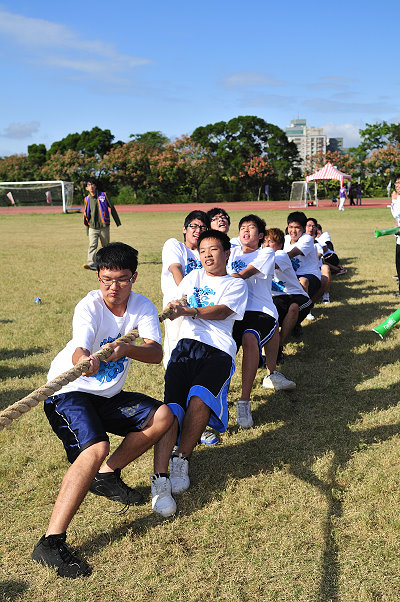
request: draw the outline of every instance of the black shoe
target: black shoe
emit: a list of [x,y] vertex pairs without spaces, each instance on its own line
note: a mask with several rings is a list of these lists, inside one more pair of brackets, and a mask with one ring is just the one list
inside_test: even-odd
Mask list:
[[393,296],[398,297],[400,297],[400,292],[395,292],[393,295]]
[[277,358],[276,363],[279,365],[283,365],[285,360],[285,357],[283,353],[283,347],[279,347],[278,355]]
[[120,477],[121,469],[115,469],[115,472],[105,473],[97,473],[89,489],[93,493],[100,496],[104,496],[114,501],[117,501],[128,506],[129,505],[142,504],[145,500],[141,494],[124,483]]
[[301,325],[297,324],[296,324],[293,329],[292,333],[294,337],[299,338],[301,338],[303,335],[303,329]]
[[81,576],[87,576],[91,574],[92,570],[90,566],[85,561],[80,559],[71,549],[68,544],[65,543],[66,539],[66,532],[55,535],[43,536],[36,545],[31,556],[32,560],[36,563],[51,567],[58,568],[57,574],[62,577],[75,578]]

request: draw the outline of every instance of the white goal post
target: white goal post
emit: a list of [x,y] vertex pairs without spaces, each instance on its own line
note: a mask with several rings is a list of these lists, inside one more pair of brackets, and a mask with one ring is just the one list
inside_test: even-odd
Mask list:
[[36,206],[57,205],[62,206],[63,212],[67,213],[72,206],[73,202],[74,184],[70,182],[58,180],[56,181],[36,181],[14,182],[0,182],[0,206],[8,206],[12,205],[21,206]]
[[315,194],[315,201],[312,200],[308,184],[305,180],[301,181],[292,182],[289,204],[289,208],[298,208],[305,207],[313,205],[318,205],[317,197]]

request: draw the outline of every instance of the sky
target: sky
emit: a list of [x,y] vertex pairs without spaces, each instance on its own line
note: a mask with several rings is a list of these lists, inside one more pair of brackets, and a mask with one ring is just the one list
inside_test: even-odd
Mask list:
[[2,79],[0,102],[0,156],[27,152],[27,145],[44,143],[47,147],[69,134],[98,127],[111,130],[116,140],[128,141],[131,134],[160,131],[171,139],[191,132],[197,127],[243,115],[255,115],[284,129],[293,119],[304,118],[309,126],[323,127],[326,136],[343,136],[345,147],[358,145],[359,131],[367,123],[400,121],[399,94],[400,90],[398,21],[400,9],[398,0],[365,1],[339,0],[335,2],[280,0],[209,0],[131,1],[89,0],[58,2],[51,0],[0,0],[0,59]]

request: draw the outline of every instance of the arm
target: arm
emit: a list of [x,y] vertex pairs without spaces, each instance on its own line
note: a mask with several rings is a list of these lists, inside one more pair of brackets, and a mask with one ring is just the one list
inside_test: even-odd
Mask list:
[[250,264],[245,268],[237,273],[232,273],[231,276],[237,278],[241,278],[245,280],[258,273],[260,273],[260,271],[252,265]]
[[143,339],[144,343],[137,346],[130,343],[117,342],[115,341],[106,345],[113,348],[114,351],[110,357],[104,361],[108,362],[116,361],[122,357],[127,357],[144,363],[157,364],[161,362],[163,354],[161,345],[155,341],[148,339]]
[[183,305],[181,301],[173,301],[168,304],[168,307],[172,308],[172,314],[168,317],[172,320],[182,316],[210,320],[223,320],[235,312],[224,304],[218,305],[195,308]]
[[111,212],[113,218],[117,226],[117,227],[121,225],[121,222],[118,214],[112,202],[108,199],[107,194],[106,196],[108,205],[109,205]]
[[179,285],[182,280],[184,276],[182,267],[180,263],[172,263],[168,268],[168,269],[172,274],[176,285]]
[[72,356],[72,361],[73,365],[77,364],[81,361],[88,359],[90,360],[90,367],[82,376],[92,376],[97,373],[100,365],[100,361],[98,357],[94,357],[89,350],[81,347],[77,347]]
[[296,256],[301,255],[303,255],[302,251],[296,247],[294,247],[287,253],[290,259],[291,259]]

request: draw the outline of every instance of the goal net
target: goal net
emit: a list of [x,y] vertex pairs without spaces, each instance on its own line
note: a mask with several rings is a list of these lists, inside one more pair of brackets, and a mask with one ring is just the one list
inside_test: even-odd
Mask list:
[[47,206],[49,205],[62,206],[64,212],[68,212],[68,209],[72,207],[73,199],[74,186],[72,182],[60,181],[32,181],[28,182],[0,182],[0,206]]
[[289,208],[294,208],[307,207],[307,203],[311,201],[311,196],[309,191],[307,182],[303,181],[292,182],[291,191],[289,204]]

